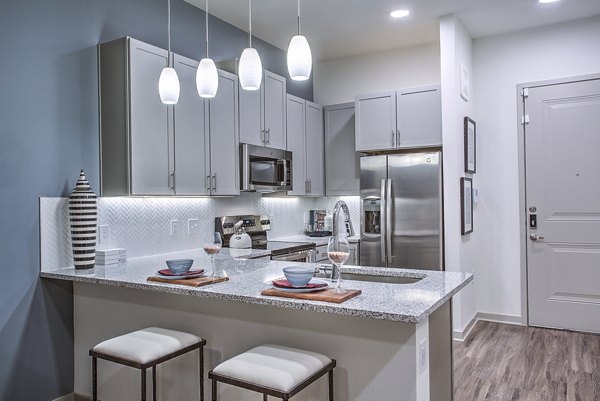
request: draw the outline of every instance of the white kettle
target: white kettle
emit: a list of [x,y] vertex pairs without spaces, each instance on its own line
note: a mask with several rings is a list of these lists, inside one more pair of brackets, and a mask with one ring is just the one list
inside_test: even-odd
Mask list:
[[248,249],[252,247],[252,241],[250,236],[246,233],[245,228],[242,226],[244,221],[240,221],[235,224],[235,232],[230,239],[229,247],[231,248],[244,249]]

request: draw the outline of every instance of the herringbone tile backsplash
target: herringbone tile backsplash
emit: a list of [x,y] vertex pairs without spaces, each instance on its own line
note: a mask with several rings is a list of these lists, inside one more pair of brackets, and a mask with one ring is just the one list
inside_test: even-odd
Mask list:
[[[321,198],[306,198],[288,197],[284,198],[266,197],[253,193],[244,193],[239,196],[228,198],[99,198],[98,225],[109,225],[110,235],[109,243],[98,244],[98,249],[117,247],[125,247],[129,258],[195,249],[200,247],[204,234],[214,230],[214,217],[241,214],[265,214],[270,216],[272,223],[269,237],[273,238],[303,233],[304,213],[311,209],[319,208],[331,210],[338,198],[329,197]],[[68,221],[67,198],[40,198],[41,269],[47,271],[72,266]],[[356,231],[359,226],[359,197],[342,197],[349,205]],[[188,235],[188,219],[196,219],[200,221],[201,229],[199,234]],[[170,235],[170,220],[178,220],[178,233],[174,236]]]

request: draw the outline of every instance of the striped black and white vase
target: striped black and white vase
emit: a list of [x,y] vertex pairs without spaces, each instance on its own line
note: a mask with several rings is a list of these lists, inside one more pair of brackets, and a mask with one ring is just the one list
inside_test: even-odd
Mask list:
[[92,190],[82,169],[79,178],[73,191],[69,197],[69,213],[71,237],[72,248],[74,265],[75,269],[89,269],[95,266],[96,243],[97,233],[97,196]]

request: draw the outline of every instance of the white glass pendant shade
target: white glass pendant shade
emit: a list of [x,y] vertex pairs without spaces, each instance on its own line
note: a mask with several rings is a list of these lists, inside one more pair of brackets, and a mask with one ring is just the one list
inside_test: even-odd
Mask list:
[[169,67],[165,67],[162,71],[159,80],[159,93],[161,101],[165,104],[176,104],[178,101],[180,93],[180,85],[177,73],[174,68]]
[[259,55],[256,49],[252,48],[246,48],[242,54],[239,63],[239,78],[241,86],[245,90],[259,90],[262,80],[263,71],[262,70],[262,63]]
[[199,96],[203,98],[215,98],[218,88],[219,79],[216,66],[213,60],[209,58],[203,58],[200,62],[196,74],[196,85]]
[[312,56],[309,44],[306,38],[302,35],[297,35],[292,37],[288,48],[287,59],[288,70],[291,78],[297,81],[303,81],[309,79],[312,68]]

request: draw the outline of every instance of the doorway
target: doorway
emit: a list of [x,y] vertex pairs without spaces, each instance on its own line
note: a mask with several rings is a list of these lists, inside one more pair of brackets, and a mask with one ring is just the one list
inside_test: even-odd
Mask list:
[[523,243],[526,264],[524,289],[526,293],[528,324],[534,326],[600,333],[600,226],[600,76],[595,76],[521,85],[523,149],[523,177],[522,218],[524,218]]

